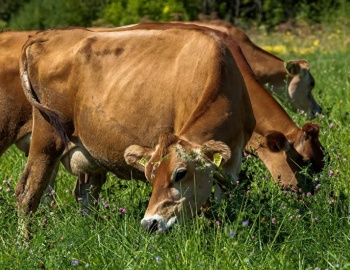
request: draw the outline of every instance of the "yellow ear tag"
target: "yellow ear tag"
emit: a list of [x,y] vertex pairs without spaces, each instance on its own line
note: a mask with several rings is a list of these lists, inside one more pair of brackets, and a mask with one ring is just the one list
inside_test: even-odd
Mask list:
[[218,167],[220,167],[222,160],[223,157],[222,156],[220,153],[215,153],[213,156],[213,160],[214,158],[213,163]]
[[144,156],[139,162],[139,164],[143,166],[144,167],[146,167],[146,165],[148,161]]

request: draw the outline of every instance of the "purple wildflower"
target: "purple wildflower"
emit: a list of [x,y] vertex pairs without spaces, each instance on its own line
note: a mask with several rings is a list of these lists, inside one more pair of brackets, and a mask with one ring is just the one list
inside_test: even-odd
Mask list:
[[79,265],[79,261],[75,259],[72,259],[72,265],[74,266],[78,266]]
[[334,175],[334,171],[332,170],[330,170],[329,173],[330,176],[333,176]]
[[329,127],[331,130],[334,126],[334,124],[332,123],[331,124],[330,122]]
[[8,193],[12,190],[9,188],[7,188],[6,191]]
[[317,191],[321,186],[321,184],[317,184],[315,188]]
[[248,159],[252,157],[249,153],[246,157]]
[[161,259],[160,256],[158,256],[155,258],[157,262],[160,262]]
[[45,225],[48,221],[49,220],[45,217],[43,220],[43,222]]
[[242,224],[244,226],[248,226],[249,225],[249,221],[247,220],[248,221],[243,221]]
[[318,218],[313,218],[313,222],[316,223],[318,222]]
[[297,219],[300,219],[301,217],[301,215],[297,215]]
[[118,211],[123,214],[125,214],[127,212],[126,209],[122,208],[119,208]]
[[199,264],[201,267],[204,266],[204,262],[200,261]]
[[56,194],[55,190],[53,189],[52,188],[51,193],[52,196]]
[[292,220],[293,218],[292,214],[290,217],[289,215],[289,219]]
[[216,221],[216,225],[218,226],[222,225],[220,223],[220,221]]
[[89,268],[89,264],[87,262],[85,265],[85,268]]
[[276,218],[272,218],[271,221],[274,225],[277,221],[277,219]]
[[7,182],[8,182],[9,185],[12,184],[12,180],[13,182],[12,178],[9,178]]
[[0,192],[3,188],[2,185],[1,187],[0,185]]
[[231,238],[234,238],[236,234],[234,231],[230,231],[230,233],[229,234]]
[[312,196],[311,192],[307,192],[307,197],[311,197]]
[[104,203],[104,208],[107,209],[109,209],[109,204],[107,202],[105,205]]

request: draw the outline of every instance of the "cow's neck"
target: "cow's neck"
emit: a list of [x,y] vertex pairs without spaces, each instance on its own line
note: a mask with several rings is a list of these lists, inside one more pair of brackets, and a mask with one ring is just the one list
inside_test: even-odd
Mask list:
[[251,43],[249,46],[242,46],[243,52],[255,75],[259,78],[259,80],[263,85],[268,84],[273,86],[273,90],[276,94],[281,95],[285,92],[287,75],[283,60],[265,51]]

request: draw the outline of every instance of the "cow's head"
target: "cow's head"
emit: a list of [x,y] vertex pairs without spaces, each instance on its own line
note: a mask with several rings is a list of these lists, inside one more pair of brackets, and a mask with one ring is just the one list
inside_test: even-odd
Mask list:
[[210,196],[213,184],[213,173],[216,168],[212,160],[214,156],[219,154],[223,164],[230,158],[231,154],[229,147],[225,144],[221,142],[212,140],[200,145],[190,142],[172,134],[166,133],[161,135],[158,143],[155,149],[151,148],[147,148],[136,145],[129,146],[125,151],[124,156],[127,164],[131,165],[144,172],[147,179],[151,184],[153,188],[151,197],[144,217],[140,223],[147,229],[151,231],[168,229],[177,219],[189,218],[193,216],[207,200]]
[[322,113],[322,108],[317,103],[314,98],[312,94],[312,90],[315,84],[315,80],[311,74],[306,60],[293,60],[286,62],[286,68],[288,75],[292,78],[289,80],[288,91],[288,96],[291,102],[293,110],[302,110],[308,113],[312,119],[315,117],[316,113]]
[[299,190],[308,191],[312,190],[311,183],[310,181],[303,182],[305,177],[299,173],[308,166],[310,170],[308,173],[317,173],[321,171],[324,166],[324,155],[323,148],[318,138],[319,126],[311,123],[305,123],[301,129],[286,136],[280,132],[274,131],[267,134],[266,136],[259,138],[259,147],[256,151],[257,154],[265,164],[271,173],[275,181],[279,183],[284,188],[295,190]]

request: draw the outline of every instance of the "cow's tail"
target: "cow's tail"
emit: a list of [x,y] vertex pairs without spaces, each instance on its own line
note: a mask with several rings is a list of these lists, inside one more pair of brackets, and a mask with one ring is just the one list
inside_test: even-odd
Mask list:
[[43,113],[44,116],[56,130],[63,141],[66,148],[68,145],[68,136],[66,131],[63,122],[64,117],[60,113],[49,108],[45,104],[41,103],[31,84],[30,79],[28,67],[28,51],[30,47],[31,43],[29,44],[25,44],[23,48],[21,57],[20,66],[21,81],[25,96],[31,105],[36,108]]

